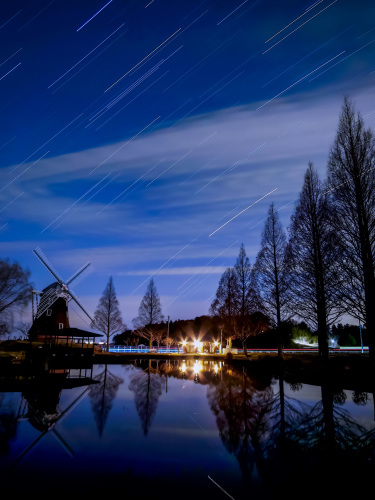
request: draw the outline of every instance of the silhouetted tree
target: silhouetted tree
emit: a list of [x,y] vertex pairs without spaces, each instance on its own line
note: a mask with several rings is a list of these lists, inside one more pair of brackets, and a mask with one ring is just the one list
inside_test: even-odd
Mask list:
[[162,386],[160,377],[157,370],[155,370],[152,366],[151,360],[149,360],[147,368],[143,371],[138,369],[136,372],[131,375],[130,380],[129,389],[134,392],[134,397],[137,411],[140,418],[143,431],[145,436],[147,435],[151,425],[152,420],[156,412],[158,401],[162,391]]
[[253,270],[250,264],[249,258],[246,255],[243,243],[240,248],[240,252],[235,264],[234,269],[237,276],[238,296],[237,326],[235,335],[242,342],[244,353],[247,356],[246,343],[247,339],[258,332],[259,328],[256,321],[257,317],[254,313],[261,310],[262,306]]
[[370,358],[375,362],[375,207],[375,138],[373,132],[369,129],[365,129],[364,123],[360,113],[356,114],[353,103],[346,97],[341,112],[336,138],[330,152],[328,164],[328,175],[330,191],[335,211],[334,224],[341,240],[341,251],[344,257],[342,270],[346,278],[341,290],[343,299],[350,314],[366,323],[369,339]]
[[136,333],[140,336],[149,340],[150,350],[152,347],[152,343],[157,333],[161,328],[160,323],[163,319],[161,304],[156,287],[152,278],[151,278],[145,294],[138,309],[138,316],[132,321],[136,329]]
[[122,321],[121,313],[119,309],[119,303],[117,299],[112,277],[111,276],[101,298],[98,306],[95,312],[91,327],[96,329],[106,335],[107,352],[109,348],[109,340],[111,336],[126,329],[126,325]]
[[100,436],[102,435],[109,412],[111,409],[119,387],[124,381],[123,379],[111,373],[106,364],[103,371],[94,378],[98,383],[91,386],[89,393],[90,398],[95,420]]
[[283,341],[283,337],[281,327],[281,322],[289,319],[291,314],[287,307],[289,299],[290,279],[290,263],[286,234],[280,222],[278,213],[273,204],[271,202],[261,240],[261,248],[257,255],[254,267],[256,277],[265,310],[273,325],[277,330],[279,338],[279,355],[282,355]]
[[210,311],[212,315],[217,317],[222,325],[228,339],[230,347],[232,339],[238,339],[241,341],[245,355],[247,355],[246,343],[250,336],[258,334],[264,327],[264,316],[262,313],[262,305],[254,274],[248,258],[243,244],[241,244],[239,255],[233,268],[228,268],[223,274],[220,280],[215,299],[211,305]]
[[0,259],[0,324],[2,332],[10,333],[13,320],[13,315],[17,309],[25,306],[31,298],[31,285],[29,281],[30,273],[28,270],[24,270],[17,262],[10,263],[9,259]]
[[325,193],[326,189],[319,179],[316,171],[310,162],[305,175],[303,186],[296,209],[291,221],[290,247],[293,270],[292,281],[292,305],[294,312],[309,324],[313,324],[318,333],[319,353],[324,358],[328,357],[328,325],[336,320],[342,312],[340,308],[336,293],[340,283],[340,254],[337,244],[337,235],[331,224],[331,209],[328,197]]
[[120,334],[114,335],[113,340],[114,343],[118,345],[124,345],[131,346],[138,345],[139,341],[139,336],[135,335],[132,330],[126,330]]
[[216,292],[216,297],[212,303],[210,309],[211,314],[219,317],[223,325],[229,345],[231,345],[231,339],[237,333],[236,323],[238,311],[239,295],[238,278],[234,268],[227,268],[223,274],[219,282],[218,288]]

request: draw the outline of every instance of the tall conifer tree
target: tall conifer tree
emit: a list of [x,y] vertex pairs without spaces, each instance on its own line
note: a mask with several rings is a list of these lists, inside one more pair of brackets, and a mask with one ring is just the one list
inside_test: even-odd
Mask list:
[[342,313],[337,292],[341,284],[340,261],[340,253],[337,235],[331,224],[332,210],[326,191],[326,187],[320,180],[316,171],[310,162],[305,175],[304,182],[297,206],[291,222],[290,246],[293,270],[291,283],[292,297],[291,304],[295,313],[318,331],[319,353],[322,358],[328,358],[328,325],[337,320]]
[[112,277],[110,278],[97,307],[91,326],[101,332],[106,336],[107,352],[109,348],[109,340],[113,335],[123,331],[126,329],[126,325],[123,323],[121,313],[119,307],[119,303],[117,299]]
[[360,113],[356,113],[353,103],[349,99],[345,98],[340,117],[336,138],[329,155],[328,170],[329,186],[334,208],[334,224],[341,241],[341,251],[344,257],[342,270],[346,279],[341,291],[348,313],[365,323],[369,338],[370,359],[375,363],[375,181],[375,138],[373,133],[370,129],[366,129]]
[[290,265],[286,234],[280,221],[278,213],[273,203],[271,203],[262,236],[261,243],[261,248],[257,255],[254,267],[256,277],[265,310],[273,325],[277,330],[279,338],[279,355],[282,355],[283,341],[281,323],[290,317],[290,312],[287,307],[288,306],[290,282]]
[[164,318],[162,311],[160,300],[153,278],[151,278],[144,296],[140,304],[138,311],[138,316],[132,321],[139,335],[149,340],[149,345],[151,350],[153,341],[160,330],[160,324]]

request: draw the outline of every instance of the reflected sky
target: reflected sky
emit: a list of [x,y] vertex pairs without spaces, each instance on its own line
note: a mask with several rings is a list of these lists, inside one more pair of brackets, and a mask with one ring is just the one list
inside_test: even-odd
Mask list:
[[[144,360],[128,365],[94,365],[93,376],[95,384],[61,390],[55,410],[43,415],[46,422],[49,418],[56,423],[47,424],[44,432],[32,425],[30,416],[36,408],[27,407],[26,394],[29,402],[43,399],[33,391],[0,393],[1,452],[0,459],[0,477],[3,485],[22,476],[20,487],[30,492],[52,487],[75,489],[79,492],[93,492],[101,488],[115,493],[125,486],[136,494],[139,488],[156,498],[163,498],[168,488],[178,488],[177,498],[223,498],[248,499],[247,492],[250,487],[256,499],[258,494],[271,499],[261,466],[266,463],[275,447],[279,449],[281,405],[284,405],[286,437],[291,442],[298,434],[297,429],[289,433],[290,408],[298,406],[307,434],[315,431],[309,427],[309,411],[321,403],[321,387],[284,383],[284,395],[281,401],[279,379],[256,379],[246,371],[232,369],[226,365],[210,362],[202,364],[191,361],[170,363]],[[367,394],[361,405],[354,404],[352,391],[346,391],[339,405],[333,405],[336,419],[338,412],[345,413],[348,423],[336,420],[337,429],[351,435],[358,422],[371,438],[374,427],[373,395]],[[269,448],[272,438],[276,446]],[[353,419],[359,419],[354,426]]]

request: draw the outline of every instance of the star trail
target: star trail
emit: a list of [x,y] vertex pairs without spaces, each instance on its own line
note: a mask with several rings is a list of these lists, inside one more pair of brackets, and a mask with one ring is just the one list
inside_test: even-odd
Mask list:
[[[125,322],[130,326],[150,278],[154,277],[164,314],[176,320],[207,314],[223,270],[233,265],[242,242],[252,264],[255,259],[270,202],[274,203],[284,227],[288,227],[309,160],[325,178],[329,149],[334,139],[343,98],[348,94],[364,118],[367,127],[375,128],[375,52],[374,33],[375,5],[372,0],[362,0],[358,6],[351,0],[290,1],[281,3],[271,0],[108,1],[4,0],[0,7],[0,106],[1,110],[0,151],[0,233],[3,258],[15,260],[30,271],[36,290],[50,285],[50,278],[32,253],[39,246],[66,277],[89,260],[95,270],[81,280],[76,290],[85,308],[92,313],[108,279],[112,275]],[[84,322],[72,304],[72,321]]]

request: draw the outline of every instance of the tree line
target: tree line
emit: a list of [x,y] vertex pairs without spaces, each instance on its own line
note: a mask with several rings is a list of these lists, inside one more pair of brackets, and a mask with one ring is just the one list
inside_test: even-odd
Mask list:
[[264,312],[279,335],[279,354],[283,347],[283,325],[294,316],[303,320],[317,333],[320,357],[327,358],[329,350],[328,341],[329,328],[346,313],[366,326],[371,360],[375,361],[375,261],[375,140],[373,132],[365,127],[361,114],[356,111],[352,101],[345,97],[340,116],[336,137],[329,153],[326,180],[321,180],[313,164],[309,162],[305,173],[303,185],[287,232],[282,226],[274,203],[270,205],[261,241],[261,247],[251,267],[242,244],[235,266],[227,269],[221,278],[211,310],[225,321],[234,336],[242,339],[245,348],[247,338],[257,333],[257,327],[253,323],[254,313]]
[[[335,140],[329,151],[326,179],[322,180],[313,164],[309,162],[304,176],[303,185],[288,228],[283,229],[276,206],[271,202],[262,234],[260,249],[252,266],[242,243],[235,265],[227,268],[220,279],[215,297],[210,308],[210,314],[214,322],[211,327],[217,335],[218,325],[224,330],[229,343],[236,339],[242,343],[245,354],[248,340],[270,328],[277,333],[279,354],[282,355],[286,334],[293,319],[298,319],[317,335],[320,356],[327,359],[329,351],[329,330],[342,317],[347,314],[356,319],[365,327],[371,360],[375,361],[375,251],[375,138],[371,129],[366,128],[361,114],[356,111],[352,101],[345,96],[340,116]],[[155,286],[152,278],[139,310],[139,315],[135,322],[135,334],[149,340],[151,346],[153,341],[160,341],[165,335],[165,326]]]

